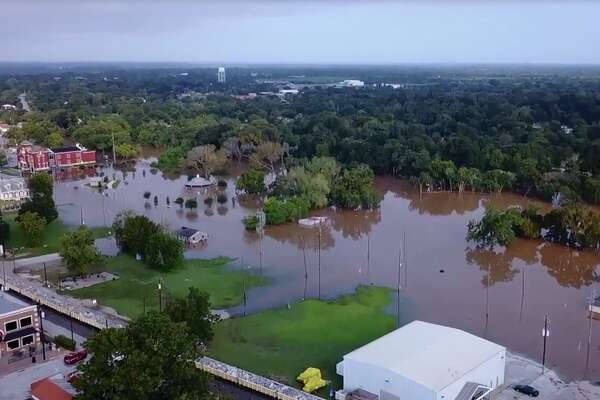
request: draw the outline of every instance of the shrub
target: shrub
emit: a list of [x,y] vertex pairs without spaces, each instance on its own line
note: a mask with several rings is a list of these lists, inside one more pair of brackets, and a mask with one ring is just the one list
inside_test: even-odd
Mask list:
[[264,182],[265,175],[264,172],[255,169],[251,169],[251,170],[244,172],[239,178],[236,185],[236,189],[244,191],[249,194],[258,194],[264,192],[266,189]]
[[145,199],[149,199],[151,196],[151,192],[147,191],[145,192],[144,192],[143,196]]
[[217,197],[217,201],[219,204],[223,204],[227,203],[228,199],[226,195],[224,194],[219,194]]
[[181,197],[177,197],[175,201],[176,204],[183,205],[184,203],[184,199]]
[[218,183],[218,186],[222,188],[226,188],[228,184],[227,185],[227,181],[223,179],[219,179],[217,185]]
[[198,203],[196,199],[194,198],[193,198],[185,201],[185,207],[190,209],[194,209],[198,207]]
[[73,340],[63,335],[58,335],[53,338],[55,344],[65,349],[72,351],[74,351],[76,347],[76,342]]
[[257,226],[258,220],[256,216],[250,215],[251,216],[247,216],[242,219],[242,222],[247,230],[255,230]]
[[270,225],[277,225],[295,221],[307,215],[309,210],[309,201],[301,197],[294,197],[284,201],[271,197],[265,201],[264,210],[266,217],[266,223]]
[[205,198],[204,200],[204,204],[208,206],[209,207],[211,207],[214,201],[214,199],[213,198],[209,196],[210,197]]

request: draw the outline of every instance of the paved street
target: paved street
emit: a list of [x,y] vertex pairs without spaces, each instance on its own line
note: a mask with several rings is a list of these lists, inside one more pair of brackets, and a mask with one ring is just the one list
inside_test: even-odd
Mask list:
[[7,375],[0,377],[0,400],[17,400],[29,398],[30,385],[33,382],[58,373],[67,374],[75,370],[74,366],[65,366],[62,356],[55,359],[44,363],[33,365],[25,369],[17,371]]

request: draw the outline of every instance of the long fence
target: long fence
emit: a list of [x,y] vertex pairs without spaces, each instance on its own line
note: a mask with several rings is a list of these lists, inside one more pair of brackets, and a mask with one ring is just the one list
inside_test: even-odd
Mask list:
[[322,398],[313,395],[261,376],[213,359],[208,357],[202,357],[195,362],[196,367],[210,374],[243,387],[250,389],[270,397],[280,400],[322,400]]

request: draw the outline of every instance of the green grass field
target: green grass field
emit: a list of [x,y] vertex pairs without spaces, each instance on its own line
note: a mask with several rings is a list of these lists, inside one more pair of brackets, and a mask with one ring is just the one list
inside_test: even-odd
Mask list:
[[232,270],[225,268],[232,261],[224,257],[206,260],[198,259],[185,260],[183,266],[177,270],[165,273],[155,270],[127,255],[122,255],[107,259],[106,267],[100,269],[118,274],[120,278],[113,281],[64,293],[81,298],[97,299],[99,303],[113,308],[122,315],[133,317],[142,313],[145,305],[147,310],[158,308],[158,292],[157,285],[160,279],[163,286],[163,296],[175,295],[180,296],[186,294],[191,285],[209,293],[211,303],[213,308],[226,308],[241,303],[243,299],[243,289],[244,281],[247,288],[266,284],[267,280],[263,277]]
[[[60,247],[60,243],[64,234],[77,228],[77,226],[67,226],[57,219],[46,226],[42,239],[43,246],[31,248],[27,247],[24,233],[15,219],[16,214],[4,216],[4,220],[10,224],[10,239],[8,244],[8,248],[13,249],[17,249],[16,257],[23,256],[36,256],[58,252]],[[93,227],[92,230],[96,238],[105,237],[109,235],[110,228],[106,227]]]
[[[240,318],[236,318],[223,321],[218,324],[215,331],[215,337],[209,348],[209,355],[226,363],[299,387],[295,382],[296,376],[309,366],[320,368],[326,380],[332,380],[335,387],[339,387],[340,379],[335,373],[335,367],[343,355],[377,338],[394,329],[396,320],[392,315],[386,314],[384,310],[391,300],[389,289],[377,287],[359,287],[355,294],[343,296],[334,301],[308,300],[294,304],[290,309],[285,308],[267,311]],[[327,393],[326,389],[320,393]]]

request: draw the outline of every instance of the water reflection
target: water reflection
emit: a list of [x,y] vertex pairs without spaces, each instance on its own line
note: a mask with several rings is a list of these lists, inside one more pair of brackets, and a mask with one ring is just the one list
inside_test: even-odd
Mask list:
[[372,227],[381,221],[381,210],[378,208],[371,210],[365,210],[357,212],[349,211],[338,211],[329,215],[332,227],[336,231],[341,232],[343,237],[346,239],[358,240],[364,237],[372,231]]
[[589,251],[577,251],[562,246],[545,244],[540,248],[541,262],[548,270],[548,274],[554,278],[562,286],[567,287],[580,288],[600,281],[600,275],[597,269],[600,260],[597,254]]
[[468,248],[466,252],[466,260],[468,264],[477,266],[481,270],[485,272],[485,275],[481,278],[481,282],[484,287],[490,287],[500,282],[510,282],[518,272],[513,269],[513,257],[505,252],[498,252],[490,249]]

